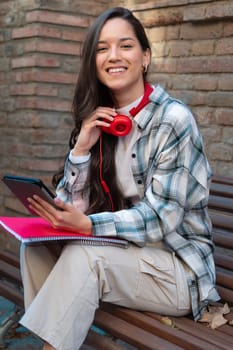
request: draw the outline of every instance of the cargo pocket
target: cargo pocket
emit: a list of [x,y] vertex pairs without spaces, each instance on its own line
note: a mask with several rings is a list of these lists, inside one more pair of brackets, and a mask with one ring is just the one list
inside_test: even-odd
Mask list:
[[177,306],[177,294],[176,273],[172,254],[169,252],[159,250],[155,250],[153,254],[147,255],[146,254],[140,257],[139,262],[140,275],[138,283],[137,293],[137,297],[153,303],[172,307]]

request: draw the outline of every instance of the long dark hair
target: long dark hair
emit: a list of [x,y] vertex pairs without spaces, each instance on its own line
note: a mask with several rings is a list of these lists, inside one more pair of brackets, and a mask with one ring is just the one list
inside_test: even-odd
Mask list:
[[[120,7],[116,7],[107,10],[101,14],[90,28],[87,34],[83,47],[82,56],[82,60],[73,100],[73,117],[75,125],[70,137],[69,144],[71,150],[74,146],[81,129],[82,121],[86,118],[99,106],[114,106],[110,92],[106,86],[101,83],[97,77],[96,64],[96,50],[101,30],[106,22],[111,19],[117,17],[127,20],[131,25],[143,51],[150,50],[150,45],[142,25],[138,19],[128,9]],[[117,184],[115,164],[115,149],[117,142],[117,137],[103,133],[103,177],[108,185],[113,199],[115,211],[124,208],[124,198]],[[88,213],[100,212],[106,210],[110,210],[111,206],[109,200],[101,186],[99,176],[100,157],[99,148],[99,141],[91,148],[91,164],[86,186],[89,186],[90,191],[89,206]],[[60,172],[54,175],[52,184],[56,187],[64,172],[64,168]]]

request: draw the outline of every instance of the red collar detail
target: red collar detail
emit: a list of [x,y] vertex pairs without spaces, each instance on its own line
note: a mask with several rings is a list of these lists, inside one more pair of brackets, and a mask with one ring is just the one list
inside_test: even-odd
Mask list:
[[153,89],[149,83],[147,82],[145,82],[144,87],[144,95],[138,105],[130,110],[129,112],[132,117],[135,117],[143,108],[145,106],[149,103],[149,97],[153,90]]

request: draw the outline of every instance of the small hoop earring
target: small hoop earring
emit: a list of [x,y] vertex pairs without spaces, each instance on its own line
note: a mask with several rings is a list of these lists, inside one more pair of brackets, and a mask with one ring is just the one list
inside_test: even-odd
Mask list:
[[145,74],[147,72],[148,66],[147,65],[143,65],[143,73]]

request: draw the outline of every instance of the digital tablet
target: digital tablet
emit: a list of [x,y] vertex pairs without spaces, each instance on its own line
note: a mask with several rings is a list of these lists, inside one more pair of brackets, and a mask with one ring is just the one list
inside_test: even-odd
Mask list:
[[21,202],[31,214],[35,215],[34,211],[32,211],[29,207],[29,203],[27,199],[29,197],[31,197],[36,194],[46,201],[53,205],[54,205],[54,201],[52,200],[56,197],[55,196],[52,192],[40,179],[36,178],[31,178],[19,176],[9,175],[5,175],[2,179],[2,180],[8,187],[11,191]]

